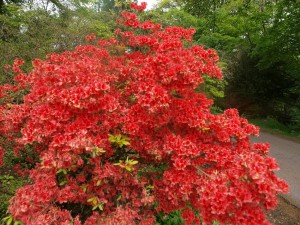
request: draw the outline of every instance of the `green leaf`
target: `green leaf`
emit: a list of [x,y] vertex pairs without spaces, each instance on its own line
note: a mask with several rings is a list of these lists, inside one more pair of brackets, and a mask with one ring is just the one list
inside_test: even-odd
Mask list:
[[7,220],[6,224],[9,225],[12,223],[13,219],[13,217],[11,217]]
[[127,141],[123,140],[122,139],[121,144],[125,145],[129,145],[130,143]]
[[114,163],[113,165],[119,166],[121,164],[121,160],[120,163]]
[[133,171],[133,168],[129,166],[125,166],[125,169],[130,172]]
[[62,186],[68,183],[66,182],[68,181],[63,181],[58,184],[61,186]]
[[119,146],[119,147],[123,147],[124,145],[127,146],[125,145],[130,145],[130,142],[128,142],[129,138],[120,134],[119,134],[115,136],[114,136],[110,134],[109,135],[109,141],[113,144],[115,144]]
[[101,202],[98,206],[98,207],[102,212],[103,210],[103,206]]
[[5,217],[1,220],[4,222],[8,220],[11,216],[6,216],[8,217]]
[[109,141],[112,143],[114,143],[116,140],[114,136],[110,134],[109,135]]
[[135,160],[130,160],[128,163],[128,164],[133,165],[137,164],[139,162]]
[[95,205],[92,209],[92,210],[96,210],[98,207],[100,211],[103,211],[103,206],[101,202],[99,204]]
[[62,173],[66,175],[67,174],[67,170],[63,168],[59,169],[56,173],[58,174],[62,172]]
[[86,193],[87,187],[83,185],[82,187],[81,185],[82,190]]
[[148,185],[147,187],[146,185],[146,189],[153,189],[155,187],[151,185]]
[[119,201],[122,197],[121,193],[117,198],[117,201]]
[[93,198],[89,198],[87,201],[87,202],[91,202],[95,207],[98,203],[98,199],[95,197],[91,197]]
[[121,140],[122,136],[123,135],[119,134],[116,136],[116,139],[117,141]]

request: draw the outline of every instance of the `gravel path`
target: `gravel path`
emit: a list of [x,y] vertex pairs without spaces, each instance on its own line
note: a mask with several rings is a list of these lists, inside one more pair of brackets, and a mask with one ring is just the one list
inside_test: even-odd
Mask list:
[[265,132],[261,132],[260,136],[251,138],[253,142],[267,142],[271,144],[270,155],[276,158],[276,159],[279,164],[280,170],[276,172],[279,177],[285,179],[289,183],[290,189],[290,193],[286,195],[282,195],[283,197],[296,207],[300,208],[300,143],[295,141],[291,140],[275,135],[270,134]]

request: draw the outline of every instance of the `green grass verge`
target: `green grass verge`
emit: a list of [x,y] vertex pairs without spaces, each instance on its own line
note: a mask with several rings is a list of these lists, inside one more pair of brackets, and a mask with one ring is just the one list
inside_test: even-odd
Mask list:
[[299,131],[295,131],[281,123],[275,119],[271,117],[267,117],[269,118],[257,118],[249,119],[249,122],[257,126],[261,127],[261,129],[269,132],[272,133],[281,135],[298,139],[300,140],[300,133]]

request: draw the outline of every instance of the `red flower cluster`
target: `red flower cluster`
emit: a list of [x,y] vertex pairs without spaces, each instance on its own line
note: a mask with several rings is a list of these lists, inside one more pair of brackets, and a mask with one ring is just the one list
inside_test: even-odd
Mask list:
[[130,4],[130,8],[135,10],[138,11],[144,11],[146,9],[147,3],[146,2],[142,2],[140,5],[137,3],[133,2]]
[[[185,43],[191,40],[195,30],[176,27],[161,28],[161,26],[148,21],[141,23],[135,14],[123,12],[123,19],[119,22],[130,27],[131,32],[118,30],[116,39],[98,41],[98,45],[79,46],[75,51],[49,55],[47,60],[34,60],[34,70],[27,75],[19,73],[14,86],[6,85],[0,88],[2,103],[0,110],[0,134],[10,140],[16,151],[34,151],[39,160],[29,172],[33,183],[19,189],[10,202],[9,211],[15,219],[27,225],[106,224],[155,224],[155,214],[162,211],[166,213],[179,209],[186,224],[210,224],[214,221],[218,221],[222,224],[268,224],[264,212],[274,208],[277,202],[276,194],[287,191],[287,184],[275,176],[273,172],[279,168],[274,160],[267,155],[269,146],[262,144],[250,144],[249,135],[258,135],[258,128],[248,123],[246,119],[240,118],[236,109],[230,109],[219,115],[214,115],[209,111],[213,102],[204,95],[193,90],[204,81],[202,75],[221,78],[217,54],[211,50],[206,50],[201,46],[186,47]],[[18,105],[14,98],[21,89],[27,93]],[[134,34],[141,29],[147,29],[148,35]],[[140,6],[133,3],[132,7],[137,10],[144,9],[144,5]],[[87,39],[94,39],[93,35]],[[1,147],[0,154],[4,154]]]
[[92,41],[96,39],[96,35],[95,34],[91,34],[86,36],[86,41]]

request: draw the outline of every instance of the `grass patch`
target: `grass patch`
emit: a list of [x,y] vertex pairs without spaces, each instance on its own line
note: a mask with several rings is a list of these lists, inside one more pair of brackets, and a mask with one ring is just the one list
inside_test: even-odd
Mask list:
[[287,126],[286,126],[275,119],[271,117],[266,117],[268,118],[257,118],[249,119],[249,122],[257,126],[261,127],[262,130],[265,130],[271,133],[283,135],[289,137],[296,138],[300,140],[300,132],[298,131],[296,131]]

